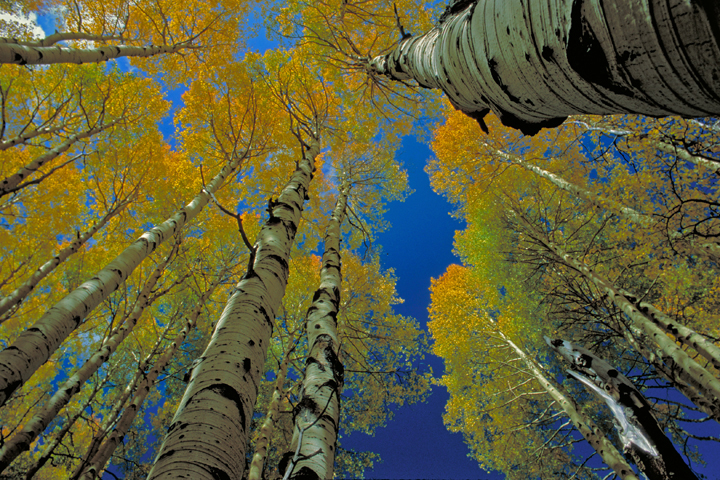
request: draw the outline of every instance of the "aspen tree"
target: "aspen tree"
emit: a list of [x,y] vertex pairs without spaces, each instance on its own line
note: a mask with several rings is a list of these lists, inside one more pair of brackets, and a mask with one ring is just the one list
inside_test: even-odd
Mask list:
[[153,293],[155,286],[167,267],[176,255],[180,244],[180,237],[178,236],[176,243],[163,261],[157,266],[139,294],[138,299],[132,311],[110,334],[102,343],[101,348],[96,352],[63,384],[43,408],[39,411],[24,425],[22,430],[5,442],[0,450],[0,471],[4,470],[18,455],[29,448],[32,441],[43,432],[52,420],[60,411],[81,388],[84,383],[105,363],[132,331],[137,324],[146,308],[155,300],[165,294],[167,290]]
[[87,468],[80,470],[74,478],[85,480],[91,480],[100,477],[100,473],[104,468],[115,449],[119,445],[138,414],[144,401],[160,374],[174,356],[189,334],[194,329],[197,319],[208,300],[214,292],[220,281],[224,272],[222,272],[217,279],[212,282],[199,300],[197,305],[188,316],[185,324],[171,344],[153,366],[138,386],[131,403],[127,406],[118,420],[108,438],[106,438],[89,461]]
[[101,229],[115,216],[122,212],[131,202],[132,194],[114,205],[105,215],[95,222],[93,226],[85,232],[77,234],[75,239],[72,240],[69,245],[59,251],[52,259],[47,261],[34,272],[30,277],[11,293],[0,300],[0,324],[7,320],[10,315],[6,315],[10,310],[17,307],[23,300],[38,284],[43,279],[53,272],[57,267],[85,244]]
[[[472,284],[485,281],[466,267],[451,265],[442,277],[432,282],[429,328],[436,341],[436,352],[446,360],[448,374],[441,380],[451,391],[451,400],[448,405],[446,417],[458,417],[456,404],[463,403],[464,396],[472,406],[475,390],[466,383],[489,381],[497,376],[501,379],[494,387],[507,386],[508,396],[499,396],[506,392],[498,391],[474,402],[488,407],[469,407],[465,414],[463,430],[468,437],[475,437],[472,443],[474,449],[480,449],[477,443],[483,443],[483,462],[496,468],[501,467],[512,479],[515,468],[500,460],[509,453],[498,454],[498,460],[490,460],[493,454],[493,441],[478,438],[478,423],[492,421],[502,433],[489,435],[493,439],[499,435],[513,437],[514,429],[508,430],[495,416],[494,411],[505,408],[509,403],[520,402],[524,398],[538,399],[538,395],[546,395],[552,400],[546,408],[543,404],[541,418],[556,404],[602,459],[621,478],[638,479],[631,467],[590,417],[580,409],[575,401],[565,390],[549,377],[550,373],[504,333],[504,328],[519,311],[515,307],[488,304],[487,310],[502,311],[495,319],[482,306],[492,295],[487,287]],[[489,355],[488,361],[470,361],[471,365],[461,365],[469,360],[462,357],[462,352],[479,348],[483,343],[488,352],[477,352],[478,357]],[[517,470],[517,475],[542,475],[542,471],[530,470]],[[505,366],[500,372],[494,371],[488,367],[495,362]],[[551,435],[538,450],[550,444],[555,435]],[[527,442],[522,436],[515,445],[522,445]],[[497,450],[514,449],[509,445],[502,445]],[[512,426],[527,420],[517,417]],[[531,424],[542,424],[536,418]],[[550,417],[557,423],[558,415]],[[528,459],[528,469],[533,462]],[[539,393],[534,385],[542,388]]]
[[[441,89],[455,107],[479,120],[492,110],[504,124],[532,135],[541,128],[558,126],[568,115],[583,114],[639,113],[652,116],[679,115],[687,117],[711,116],[720,112],[720,94],[715,81],[720,52],[716,26],[720,18],[720,11],[708,2],[681,1],[645,0],[640,2],[587,0],[529,0],[525,2],[506,2],[502,0],[481,0],[476,2],[455,2],[450,5],[436,27],[424,35],[402,39],[390,53],[370,58],[364,63],[368,72],[400,81],[415,80],[421,87]],[[679,33],[670,38],[670,31]],[[633,28],[625,28],[632,21]]]
[[340,186],[340,191],[325,234],[320,285],[313,298],[313,302],[307,313],[306,330],[308,338],[309,351],[299,404],[294,413],[295,426],[289,453],[285,454],[286,468],[284,472],[285,478],[298,478],[309,475],[318,478],[332,478],[336,446],[339,427],[340,396],[344,380],[344,369],[341,357],[337,321],[342,283],[340,248],[340,231],[344,219],[350,185],[350,180],[346,178]]
[[[658,311],[655,307],[624,290],[619,288],[592,268],[564,251],[557,245],[543,235],[523,216],[514,212],[530,230],[530,236],[561,262],[578,272],[590,281],[603,294],[608,296],[618,308],[626,314],[636,328],[644,334],[693,379],[696,384],[702,387],[709,400],[716,404],[720,403],[720,380],[676,344],[667,333],[660,326],[663,324],[659,318]],[[684,338],[691,338],[692,334],[697,335],[699,345],[708,345],[707,341],[700,342],[701,336],[687,329]],[[675,322],[671,322],[668,326],[674,328]],[[677,331],[673,335],[679,335]]]
[[574,367],[573,376],[605,401],[610,408],[621,430],[620,434],[625,448],[643,473],[651,480],[670,480],[678,478],[698,479],[685,463],[652,414],[652,408],[647,400],[629,379],[609,364],[586,349],[570,342],[546,337],[546,343]]
[[263,226],[253,248],[252,260],[244,277],[236,287],[217,323],[209,344],[194,366],[188,386],[159,451],[149,478],[171,478],[179,469],[198,478],[215,478],[220,475],[226,475],[230,478],[241,476],[245,468],[245,452],[249,426],[266,352],[272,332],[275,312],[281,301],[287,283],[288,260],[314,168],[314,160],[320,152],[321,110],[313,109],[313,115],[303,127],[304,140],[299,129],[297,134],[302,146],[302,157],[295,172],[277,200],[271,200],[269,209],[270,217]]

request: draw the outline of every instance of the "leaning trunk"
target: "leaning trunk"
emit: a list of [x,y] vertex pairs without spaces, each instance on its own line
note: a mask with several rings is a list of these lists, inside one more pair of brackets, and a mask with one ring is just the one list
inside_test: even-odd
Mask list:
[[23,332],[15,342],[0,353],[0,406],[4,405],[7,400],[40,366],[44,364],[58,347],[81,323],[83,319],[124,282],[139,264],[166,240],[176,234],[185,224],[193,219],[210,200],[211,196],[240,165],[244,157],[240,156],[235,158],[220,171],[191,202],[166,221],[146,232],[96,275],[69,294],[48,311],[30,328]]
[[173,45],[151,46],[108,45],[92,49],[71,48],[57,45],[45,47],[31,46],[9,43],[0,43],[0,63],[12,63],[21,65],[32,64],[44,64],[67,63],[77,64],[102,62],[123,57],[149,57],[161,54],[169,54],[178,52],[191,46],[185,42]]
[[117,447],[122,441],[129,428],[132,424],[160,374],[171,360],[190,332],[194,329],[197,319],[200,315],[206,303],[220,282],[219,277],[204,293],[198,302],[197,306],[188,317],[185,326],[176,337],[173,342],[148,373],[138,387],[135,395],[131,403],[123,412],[110,435],[102,444],[89,462],[89,466],[78,476],[72,478],[79,478],[83,480],[92,480],[100,477],[101,472]]
[[[33,275],[29,278],[9,295],[0,300],[0,315],[3,315],[21,303],[40,281],[54,271],[56,267],[77,251],[112,218],[120,213],[131,201],[127,200],[118,205],[107,213],[87,231],[77,235],[70,244],[61,250],[50,260],[45,263],[33,273]],[[8,319],[9,315],[0,318],[0,324]]]
[[[669,357],[692,378],[695,383],[703,388],[703,392],[712,403],[720,406],[720,381],[706,369],[695,361],[670,338],[659,326],[658,318],[645,302],[640,302],[637,298],[618,288],[609,281],[603,278],[585,264],[566,253],[550,242],[542,242],[546,248],[565,264],[582,274],[604,294],[608,296],[619,309],[624,312],[636,328],[658,345],[663,354]],[[686,338],[697,338],[692,335]]]
[[227,303],[205,351],[195,362],[190,381],[149,475],[149,480],[175,478],[179,470],[192,479],[241,478],[245,468],[246,449],[254,406],[277,309],[280,305],[287,284],[290,253],[313,172],[315,158],[320,152],[319,138],[315,137],[306,148],[295,172],[276,201],[271,200],[269,208],[270,217],[263,226],[254,247],[254,260]]
[[652,413],[652,408],[640,391],[636,389],[630,380],[609,364],[584,348],[567,341],[545,337],[548,344],[565,358],[573,367],[572,375],[605,401],[615,417],[615,423],[620,429],[620,437],[625,449],[632,456],[639,468],[650,480],[697,479],[665,434]]
[[163,263],[158,266],[145,284],[138,297],[138,301],[132,311],[93,355],[89,360],[62,385],[42,409],[38,412],[24,425],[22,430],[11,437],[0,449],[0,473],[19,455],[30,448],[31,443],[40,435],[55,417],[69,402],[75,394],[79,392],[83,385],[110,357],[133,330],[145,310],[153,301],[156,297],[151,296],[155,287],[165,268],[177,252],[177,243]]
[[386,75],[395,80],[414,80],[424,87],[442,89],[455,106],[472,117],[480,119],[491,110],[507,125],[532,135],[541,128],[557,126],[569,115],[588,114],[638,113],[653,116],[705,117],[720,114],[720,47],[720,9],[713,1],[665,0],[478,0],[471,3],[455,1],[437,27],[424,35],[401,41],[391,53],[364,61],[369,73]]
[[639,480],[632,468],[614,446],[597,426],[590,417],[581,412],[576,402],[568,395],[560,390],[554,383],[547,379],[534,360],[528,357],[524,351],[502,333],[498,332],[504,341],[513,349],[533,375],[551,397],[563,410],[573,424],[608,466],[623,480]]

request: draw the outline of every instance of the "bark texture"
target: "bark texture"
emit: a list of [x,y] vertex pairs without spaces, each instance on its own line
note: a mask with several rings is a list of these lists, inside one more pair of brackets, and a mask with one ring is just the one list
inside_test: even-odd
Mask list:
[[588,350],[572,343],[558,339],[552,340],[546,337],[546,342],[571,364],[575,371],[574,375],[607,403],[621,428],[620,436],[626,449],[634,459],[639,468],[650,480],[697,479],[665,434],[653,415],[651,406],[627,377]]
[[9,43],[0,43],[0,63],[16,64],[20,65],[35,64],[74,63],[72,64],[96,63],[127,56],[148,57],[163,54],[175,53],[185,48],[191,48],[189,44],[182,43],[173,45],[147,46],[108,45],[92,49],[81,49],[58,46],[31,46]]
[[0,449],[0,473],[19,455],[30,448],[30,444],[39,436],[56,416],[69,402],[75,394],[79,392],[83,385],[109,358],[132,331],[145,310],[155,298],[151,294],[162,274],[177,250],[177,243],[168,256],[153,272],[145,284],[132,311],[112,332],[99,349],[67,380],[41,409],[23,426],[22,430],[8,439]]
[[516,353],[536,379],[553,399],[561,407],[573,424],[608,466],[623,480],[639,480],[632,468],[605,435],[589,417],[580,411],[574,399],[556,387],[554,383],[547,379],[534,360],[528,357],[524,351],[502,333],[498,332],[502,338]]
[[290,345],[286,351],[282,362],[278,370],[272,397],[265,420],[261,426],[259,437],[255,444],[255,451],[251,462],[248,476],[248,480],[261,480],[268,449],[275,426],[275,421],[278,416],[282,398],[284,384],[287,374],[289,362],[289,356],[295,345]]
[[366,65],[371,73],[382,74],[396,80],[414,80],[424,87],[442,89],[456,107],[472,117],[481,119],[490,109],[507,125],[529,134],[536,133],[540,128],[558,126],[568,115],[588,114],[636,113],[654,116],[678,115],[686,117],[714,116],[720,113],[720,11],[713,1],[671,0],[478,0],[473,2],[456,2],[451,5],[438,26],[424,35],[405,39],[389,54],[369,59]]
[[109,220],[120,213],[131,201],[128,200],[115,207],[107,213],[88,230],[78,235],[69,245],[61,250],[50,260],[45,263],[34,272],[32,276],[10,294],[0,300],[0,324],[4,323],[10,316],[2,316],[21,303],[40,281],[50,274],[59,265],[78,250],[83,245],[98,231],[106,225]]
[[657,316],[649,316],[646,302],[639,302],[636,297],[618,288],[609,281],[599,275],[584,263],[567,254],[550,242],[544,243],[549,250],[564,263],[582,274],[623,311],[637,329],[654,342],[665,355],[673,359],[675,365],[683,369],[696,385],[701,386],[706,399],[716,405],[720,405],[720,381],[706,369],[695,361],[670,338],[658,325]]
[[340,228],[344,219],[348,192],[348,185],[343,185],[329,222],[324,240],[325,249],[323,254],[320,284],[314,295],[312,304],[307,313],[306,329],[310,351],[307,359],[301,397],[293,412],[295,425],[290,450],[284,456],[285,469],[280,468],[285,478],[298,479],[332,479],[339,423],[340,403],[339,398],[344,380],[344,368],[340,358],[340,344],[337,331],[337,317],[339,309],[341,285]]
[[84,480],[93,480],[99,478],[106,464],[119,444],[123,441],[124,437],[140,410],[147,396],[150,392],[159,376],[171,360],[190,332],[195,326],[198,318],[208,300],[220,282],[220,277],[204,292],[196,307],[187,318],[184,328],[178,333],[173,342],[153,366],[139,385],[131,403],[123,412],[110,435],[97,450],[89,462],[89,466],[79,475],[72,477]]
[[0,406],[4,405],[7,400],[41,365],[45,363],[62,342],[80,325],[85,317],[115,290],[133,272],[136,267],[160,245],[178,232],[184,225],[195,217],[210,200],[212,195],[239,166],[244,157],[238,157],[223,168],[192,201],[163,223],[146,232],[96,275],[68,295],[49,310],[30,328],[23,332],[14,343],[0,352]]
[[153,480],[185,477],[199,480],[230,479],[241,478],[246,465],[246,448],[252,415],[275,317],[286,288],[288,276],[288,260],[314,169],[315,157],[321,152],[317,135],[303,151],[303,155],[294,174],[276,201],[271,200],[268,210],[271,216],[262,227],[255,245],[254,261],[228,301],[206,349],[194,365],[189,383],[148,478]]

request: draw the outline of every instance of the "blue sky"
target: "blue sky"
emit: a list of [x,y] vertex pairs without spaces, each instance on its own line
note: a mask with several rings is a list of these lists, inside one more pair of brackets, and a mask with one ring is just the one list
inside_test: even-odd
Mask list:
[[[419,143],[413,137],[406,137],[397,156],[408,172],[410,187],[415,191],[403,202],[389,203],[386,218],[393,226],[378,237],[383,251],[382,260],[384,268],[394,268],[398,278],[397,290],[404,303],[395,307],[397,313],[415,317],[424,328],[428,322],[427,309],[430,303],[430,279],[439,277],[451,263],[459,263],[459,259],[452,254],[454,232],[465,227],[462,223],[450,217],[451,205],[431,190],[428,176],[423,170],[427,160],[432,154],[428,147]],[[361,433],[354,433],[342,439],[343,449],[368,450],[381,454],[383,461],[371,471],[366,471],[367,478],[397,478],[452,479],[471,478],[493,480],[504,477],[483,472],[475,461],[467,457],[469,450],[459,433],[450,433],[443,424],[442,415],[448,396],[445,388],[436,386],[426,403],[407,406],[397,409],[395,419],[371,436]],[[436,377],[443,373],[442,359],[431,355],[428,360]]]

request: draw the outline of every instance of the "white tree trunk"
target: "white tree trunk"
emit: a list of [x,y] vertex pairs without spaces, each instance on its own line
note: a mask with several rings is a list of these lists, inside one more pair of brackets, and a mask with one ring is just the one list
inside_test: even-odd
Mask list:
[[0,151],[6,150],[13,147],[23,144],[29,140],[38,136],[54,133],[63,130],[67,125],[59,125],[61,126],[49,127],[44,127],[23,133],[0,143]]
[[365,66],[370,73],[383,74],[397,80],[415,79],[421,86],[442,89],[456,107],[476,119],[491,110],[507,125],[531,135],[543,127],[557,126],[570,114],[638,113],[653,116],[679,115],[687,117],[702,117],[720,114],[720,58],[719,37],[720,11],[714,1],[671,0],[479,0],[471,3],[455,2],[457,13],[450,8],[446,19],[427,34],[401,41],[391,53],[368,60]]
[[81,49],[58,46],[30,46],[8,43],[0,43],[0,64],[4,63],[24,65],[29,64],[44,64],[67,63],[81,64],[86,63],[96,63],[127,56],[144,57],[174,53],[186,48],[193,48],[187,43],[181,43],[173,45],[149,46],[109,45],[91,49]]
[[44,364],[61,343],[78,327],[86,316],[115,290],[133,271],[141,262],[166,240],[176,234],[185,224],[193,219],[210,200],[211,196],[240,165],[245,156],[240,156],[231,160],[207,185],[191,202],[166,221],[145,233],[95,276],[73,291],[44,314],[33,326],[22,333],[15,342],[0,353],[0,406],[4,405],[11,394],[21,386],[40,366]]
[[528,357],[524,351],[502,333],[498,331],[503,340],[511,347],[525,364],[535,378],[564,411],[573,424],[608,466],[623,480],[639,480],[632,468],[614,446],[597,426],[592,419],[580,411],[574,399],[556,387],[554,383],[547,379],[534,360]]
[[45,153],[37,157],[14,174],[7,177],[0,182],[0,197],[15,191],[20,182],[37,171],[41,167],[59,156],[80,140],[88,138],[109,128],[117,124],[119,120],[115,120],[108,123],[71,136],[64,142]]
[[75,394],[79,392],[83,385],[110,357],[133,330],[144,311],[153,301],[156,297],[151,295],[159,279],[177,251],[177,243],[168,256],[152,273],[138,296],[138,300],[130,315],[124,318],[98,350],[66,381],[50,399],[24,426],[21,430],[4,442],[0,450],[0,473],[19,455],[29,449],[30,445],[45,429],[56,416],[69,402]]
[[141,382],[131,403],[123,412],[110,435],[102,444],[89,462],[89,466],[78,476],[72,478],[79,478],[83,480],[92,480],[99,478],[102,471],[117,447],[122,441],[129,428],[132,424],[155,383],[157,378],[173,357],[188,335],[195,327],[197,319],[205,306],[205,304],[221,281],[220,275],[209,287],[198,301],[197,306],[187,318],[184,328],[178,333],[173,342],[153,366]]
[[283,395],[283,390],[288,370],[290,355],[296,344],[292,341],[289,345],[285,352],[284,358],[278,370],[270,404],[264,421],[259,430],[259,437],[255,444],[255,450],[248,474],[248,480],[262,480],[262,475],[268,449],[270,445],[272,435],[275,428],[275,422],[278,417]]
[[254,405],[277,309],[280,305],[287,283],[289,257],[314,168],[315,157],[320,153],[319,138],[314,138],[308,148],[303,150],[303,156],[294,174],[276,201],[270,201],[270,217],[262,227],[255,245],[255,259],[229,299],[206,349],[196,362],[187,388],[165,438],[148,478],[153,480],[176,478],[179,472],[195,480],[225,478],[233,479],[242,477],[246,461],[246,448]]
[[290,451],[285,454],[286,466],[284,478],[306,478],[333,479],[335,453],[339,426],[340,401],[339,396],[343,386],[344,370],[340,355],[340,343],[337,331],[337,316],[339,308],[342,276],[340,251],[340,228],[344,219],[349,186],[343,185],[330,219],[324,240],[320,285],[315,293],[313,302],[307,313],[306,329],[310,351],[307,358],[301,398],[294,412],[294,428]]
[[112,218],[120,213],[132,200],[126,200],[116,206],[107,213],[91,228],[82,234],[78,234],[76,238],[66,247],[61,250],[52,259],[48,261],[35,271],[32,276],[10,294],[0,300],[0,325],[10,317],[8,316],[2,316],[11,309],[20,304],[35,287],[42,280],[71,255],[77,252],[79,248],[83,245]]
[[[543,242],[552,253],[565,264],[579,272],[597,287],[599,291],[608,296],[620,310],[624,312],[637,329],[658,345],[661,351],[669,357],[691,377],[697,384],[702,386],[709,400],[716,405],[720,405],[720,381],[703,367],[694,360],[671,339],[658,325],[658,320],[652,316],[648,316],[648,307],[643,301],[636,305],[637,298],[617,288],[609,281],[601,277],[587,265],[564,252],[551,242]],[[625,296],[623,292],[630,297]]]

